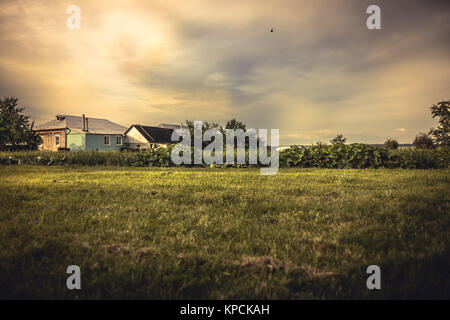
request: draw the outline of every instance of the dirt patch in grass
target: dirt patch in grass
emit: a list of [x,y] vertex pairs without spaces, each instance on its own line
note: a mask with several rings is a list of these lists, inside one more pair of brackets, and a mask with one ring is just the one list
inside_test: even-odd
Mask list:
[[159,255],[161,251],[157,248],[148,247],[144,247],[137,249],[130,248],[129,244],[123,243],[112,243],[114,244],[103,245],[101,246],[107,253],[121,256],[126,255],[130,255],[140,257],[140,256]]
[[324,278],[333,276],[338,274],[332,271],[319,270],[319,269],[309,266],[302,266],[301,268],[305,271],[310,278]]
[[335,271],[330,271],[320,270],[314,267],[310,266],[300,266],[295,264],[290,261],[277,259],[270,256],[247,256],[243,255],[240,260],[236,261],[232,261],[231,265],[232,264],[240,269],[260,271],[273,272],[282,271],[287,273],[291,271],[299,272],[303,274],[307,278],[323,278],[330,277],[336,275]]
[[240,260],[236,261],[232,261],[231,264],[240,268],[252,268],[260,270],[277,271],[283,271],[291,269],[294,265],[289,261],[287,261],[276,259],[270,256],[259,256],[255,257],[243,255]]
[[337,192],[333,192],[335,191],[331,192],[328,192],[323,195],[323,197],[328,198],[336,198],[340,196],[341,195]]

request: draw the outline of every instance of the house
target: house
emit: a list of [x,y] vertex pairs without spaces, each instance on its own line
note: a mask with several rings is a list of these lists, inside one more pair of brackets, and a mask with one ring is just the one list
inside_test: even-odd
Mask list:
[[41,136],[43,142],[39,147],[40,150],[50,151],[65,150],[119,150],[123,147],[124,137],[124,132],[128,129],[125,127],[105,119],[93,118],[88,118],[84,115],[80,116],[64,115],[57,115],[56,119],[37,126],[33,129]]
[[161,147],[165,147],[170,144],[175,142],[171,142],[171,137],[173,130],[179,127],[175,125],[165,125],[168,126],[172,126],[172,128],[168,128],[159,126],[146,126],[134,124],[124,133],[125,137],[124,141],[125,143],[125,147],[132,149],[145,149]]

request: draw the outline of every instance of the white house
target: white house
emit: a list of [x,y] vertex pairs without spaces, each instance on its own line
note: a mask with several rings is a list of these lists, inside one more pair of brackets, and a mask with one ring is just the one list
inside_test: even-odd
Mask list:
[[124,134],[124,143],[125,147],[132,149],[145,149],[161,147],[165,147],[173,142],[171,140],[172,131],[178,127],[174,125],[169,125],[173,128],[167,128],[159,126],[145,126],[136,124],[131,126]]

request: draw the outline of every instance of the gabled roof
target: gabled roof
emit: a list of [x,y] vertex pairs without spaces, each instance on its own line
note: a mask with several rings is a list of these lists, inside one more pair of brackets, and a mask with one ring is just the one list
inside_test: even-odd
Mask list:
[[173,130],[174,129],[170,129],[152,126],[134,125],[133,125],[124,133],[126,134],[131,128],[135,127],[139,132],[148,142],[153,143],[174,143],[171,141],[171,137]]
[[[67,128],[73,131],[79,132],[83,132],[83,119],[81,116],[61,115],[57,115],[55,120],[50,121],[41,125],[35,126],[34,130],[38,131],[41,130],[63,129]],[[125,127],[105,119],[93,118],[87,118],[87,133],[100,134],[123,134],[127,128]]]

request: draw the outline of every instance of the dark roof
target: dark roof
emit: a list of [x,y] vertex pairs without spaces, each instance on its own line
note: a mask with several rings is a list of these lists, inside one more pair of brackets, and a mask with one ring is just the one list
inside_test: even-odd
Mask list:
[[[73,131],[83,132],[83,121],[81,116],[61,115],[57,115],[55,120],[50,121],[35,127],[34,130],[38,131],[43,130],[63,129],[67,128]],[[90,118],[86,117],[88,121],[88,133],[99,134],[123,134],[127,128],[115,123],[105,119],[94,118]]]
[[173,143],[173,141],[171,141],[171,137],[173,130],[174,129],[170,129],[152,126],[132,125],[127,131],[129,130],[134,126],[142,135],[148,142],[153,143]]

